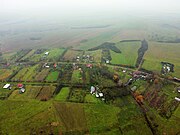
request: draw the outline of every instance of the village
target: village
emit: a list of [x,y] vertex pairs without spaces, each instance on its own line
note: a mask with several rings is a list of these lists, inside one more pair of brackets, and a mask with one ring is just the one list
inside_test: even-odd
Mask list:
[[[33,50],[23,50],[14,57],[7,61],[1,64],[2,76],[0,79],[0,99],[3,101],[23,101],[29,101],[33,100],[43,102],[57,102],[74,103],[87,105],[91,104],[110,105],[121,107],[122,102],[118,101],[128,97],[136,104],[135,106],[141,108],[143,115],[147,115],[146,110],[154,109],[161,117],[169,119],[173,114],[174,111],[178,108],[180,100],[180,87],[179,82],[164,76],[174,69],[170,64],[163,63],[162,74],[156,74],[152,72],[141,70],[135,67],[118,64],[112,64],[108,48],[102,51],[102,56],[99,56],[99,50],[85,52],[71,49],[60,48],[58,51],[56,50],[39,49],[35,51],[31,52]],[[147,124],[151,120],[146,120]]]

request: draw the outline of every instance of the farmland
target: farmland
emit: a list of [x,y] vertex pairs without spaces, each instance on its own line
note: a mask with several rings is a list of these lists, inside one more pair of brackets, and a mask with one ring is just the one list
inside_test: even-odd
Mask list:
[[138,50],[140,47],[140,42],[136,41],[137,42],[120,42],[115,45],[120,49],[120,51],[123,53],[118,53],[111,51],[111,56],[112,58],[111,63],[114,64],[119,64],[126,65],[135,66],[138,54]]
[[[0,134],[65,134],[97,134],[102,135],[107,134],[112,135],[131,134],[135,135],[144,134],[151,135],[155,133],[160,134],[166,133],[169,134],[177,134],[179,131],[179,103],[174,99],[179,96],[177,90],[179,83],[155,73],[160,72],[161,68],[160,61],[166,61],[175,64],[175,72],[167,75],[178,76],[178,64],[179,60],[178,51],[174,54],[169,54],[175,51],[164,43],[149,42],[149,47],[143,58],[145,62],[138,68],[136,68],[136,63],[138,56],[138,50],[141,46],[141,41],[131,41],[123,41],[115,43],[105,42],[98,46],[94,45],[94,47],[87,50],[76,50],[71,48],[43,49],[21,50],[22,55],[11,53],[17,57],[11,59],[13,63],[1,65],[0,74],[0,103],[1,107],[0,122]],[[11,87],[6,89],[2,87],[7,83],[11,84]],[[155,50],[157,49],[161,50],[162,57]],[[22,92],[22,88],[17,85],[23,84],[24,92]],[[162,49],[165,45],[167,49]],[[110,63],[105,62],[108,59]],[[146,69],[141,72],[142,68]],[[49,52],[48,56],[45,52]],[[147,65],[148,61],[151,64]],[[4,124],[8,125],[5,128]],[[149,70],[152,72],[145,72]],[[93,93],[93,87],[95,90]]]
[[146,54],[145,55],[144,59],[143,68],[160,73],[162,67],[161,62],[165,61],[166,62],[172,63],[176,66],[174,67],[175,72],[172,74],[178,77],[180,77],[180,64],[179,66],[180,61],[180,57],[178,53],[180,48],[180,45],[178,44],[164,43],[150,42],[149,44],[149,48]]
[[51,71],[48,75],[46,79],[46,81],[52,82],[57,81],[59,74],[59,72],[57,71]]

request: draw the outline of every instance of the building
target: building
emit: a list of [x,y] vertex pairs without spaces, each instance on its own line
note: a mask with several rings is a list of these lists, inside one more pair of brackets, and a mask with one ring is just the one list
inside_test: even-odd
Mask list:
[[23,84],[18,84],[17,87],[19,88],[23,88]]
[[11,85],[9,84],[5,84],[3,87],[3,89],[11,89]]
[[49,52],[46,52],[43,54],[48,55],[49,55]]

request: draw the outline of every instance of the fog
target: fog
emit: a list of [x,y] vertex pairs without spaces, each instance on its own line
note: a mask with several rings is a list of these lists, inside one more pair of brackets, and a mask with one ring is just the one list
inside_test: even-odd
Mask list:
[[142,13],[146,14],[149,13],[180,13],[180,1],[178,0],[0,0],[1,6],[0,11],[0,15],[8,15],[6,14],[13,15],[34,15],[38,16],[53,15],[57,15],[61,17],[75,16],[88,15],[104,14],[123,13],[128,12],[129,14]]
[[[159,22],[167,24],[171,27],[173,33],[175,27],[177,32],[179,32],[180,12],[180,0],[111,0],[0,0],[0,42],[4,50],[8,50],[12,46],[19,48],[25,46],[24,43],[28,46],[44,46],[44,44],[52,45],[52,46],[61,44],[66,45],[78,45],[82,38],[96,38],[97,35],[101,36],[101,35],[109,33],[115,33],[111,36],[117,37],[119,32],[123,34],[123,29],[126,29],[128,33],[128,37],[125,38],[139,39],[139,37],[144,38],[154,29],[157,30],[154,24],[158,24]],[[71,29],[75,26],[76,27],[95,27],[97,29]],[[137,33],[133,34],[129,31],[133,29],[138,29],[142,34],[138,35]],[[33,37],[41,37],[41,40],[37,41],[33,41],[29,40]],[[98,44],[103,42],[108,41],[108,37],[101,40],[98,39]],[[97,27],[101,27],[110,26],[103,29],[98,29]],[[86,37],[82,36],[86,35]]]

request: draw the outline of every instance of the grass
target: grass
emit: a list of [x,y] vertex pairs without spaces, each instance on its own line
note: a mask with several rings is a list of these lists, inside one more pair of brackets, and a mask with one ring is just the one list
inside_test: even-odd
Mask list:
[[101,61],[102,54],[102,50],[98,50],[94,51],[87,51],[86,50],[85,55],[89,55],[93,57],[93,62],[95,62],[100,63]]
[[[49,123],[56,122],[57,120],[54,114],[54,111],[52,107],[50,106],[52,106],[51,102],[41,102],[33,100],[29,101],[19,101],[3,100],[5,101],[0,101],[0,107],[1,105],[0,112],[1,110],[0,119],[0,133],[3,134],[16,134],[20,135],[29,134],[33,133],[40,134],[40,131],[43,131],[44,134],[49,134],[52,132],[57,133],[57,127],[55,127],[48,125]],[[52,109],[48,109],[51,107]]]
[[94,96],[96,95],[92,95],[88,93],[87,95],[86,93],[85,100],[84,102],[87,103],[104,103],[99,99]]
[[67,87],[63,87],[57,95],[56,94],[55,100],[64,102],[65,101],[66,101],[70,91],[71,90]]
[[58,61],[60,57],[64,51],[66,49],[60,48],[55,48],[57,49],[53,49],[49,50],[49,55],[47,57],[48,60],[53,61],[51,60]]
[[30,67],[26,67],[20,70],[12,79],[12,80],[17,81],[34,81],[35,77],[37,73],[37,70],[39,67],[38,63],[37,65]]
[[82,56],[82,51],[71,50],[69,49],[64,55],[63,57],[65,61],[70,61],[75,60],[77,56]]
[[36,75],[35,78],[36,81],[44,81],[49,72],[49,69],[44,69]]
[[73,88],[70,94],[70,96],[68,100],[69,101],[71,102],[82,103],[84,102],[85,95],[85,93],[86,95],[85,90],[78,88]]
[[140,47],[140,42],[120,42],[115,45],[121,50],[121,53],[116,53],[112,51],[110,51],[112,59],[111,62],[113,64],[117,64],[128,65],[135,66],[138,55],[138,50]]
[[145,68],[145,69],[160,73],[161,69],[161,62],[163,61],[171,63],[175,65],[175,72],[171,75],[175,76],[180,77],[180,55],[179,57],[180,44],[162,43],[152,42],[148,42],[149,46],[148,50],[145,55],[144,58],[145,60],[143,64],[143,68]]
[[59,74],[59,72],[57,71],[53,71],[49,73],[46,79],[46,81],[51,81],[49,82],[57,81]]
[[[114,129],[118,129],[118,118],[117,116],[120,111],[120,108],[103,104],[88,104],[84,106],[86,118],[87,120],[87,125],[89,129],[90,134],[103,134],[107,132],[105,131],[110,131]],[[120,132],[119,133],[120,135]]]

